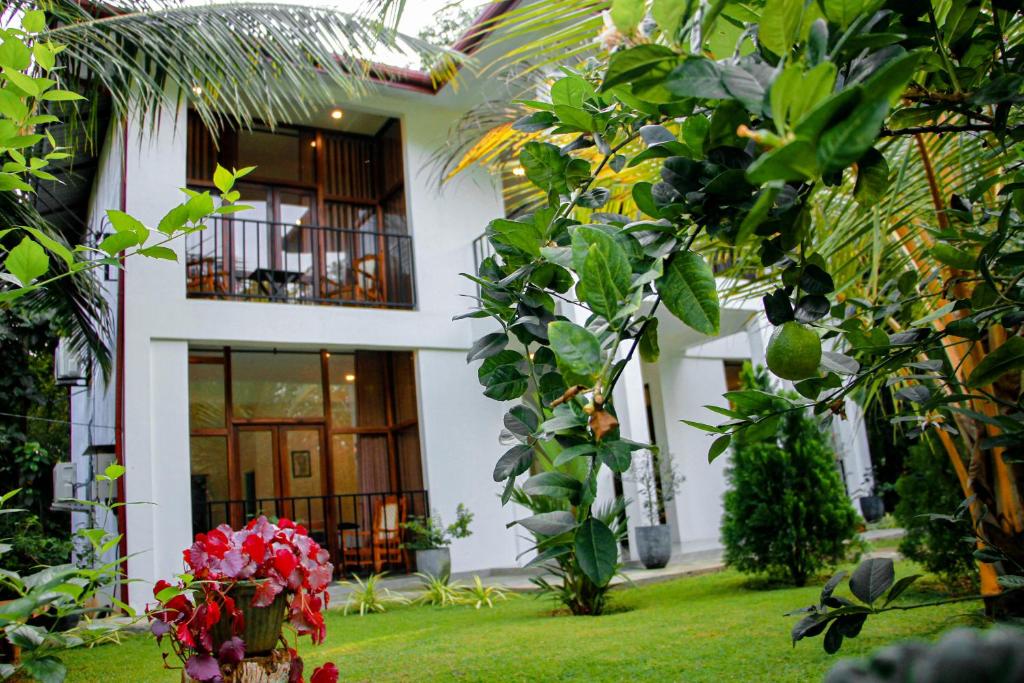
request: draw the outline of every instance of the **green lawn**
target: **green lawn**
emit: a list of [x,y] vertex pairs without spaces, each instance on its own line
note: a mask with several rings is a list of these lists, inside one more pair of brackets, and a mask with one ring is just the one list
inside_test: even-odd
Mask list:
[[[528,596],[515,596],[494,609],[407,607],[365,617],[329,614],[328,639],[321,647],[303,647],[308,667],[330,659],[338,664],[344,680],[446,680],[715,681],[816,681],[836,660],[822,652],[820,637],[791,647],[788,633],[794,619],[781,616],[785,611],[814,602],[819,588],[760,590],[749,587],[747,579],[731,571],[618,590],[615,595],[616,612],[599,618],[553,616],[551,603]],[[67,654],[71,683],[130,683],[179,680],[180,672],[163,670],[156,645],[149,637],[128,637],[122,645],[104,645]],[[980,609],[977,603],[962,603],[936,608],[890,613],[869,619],[860,638],[845,643],[841,655],[862,655],[898,639],[912,637],[931,638],[962,622],[957,616]],[[914,572],[913,564],[898,564],[897,577]],[[909,599],[934,598],[934,594],[911,593]]]

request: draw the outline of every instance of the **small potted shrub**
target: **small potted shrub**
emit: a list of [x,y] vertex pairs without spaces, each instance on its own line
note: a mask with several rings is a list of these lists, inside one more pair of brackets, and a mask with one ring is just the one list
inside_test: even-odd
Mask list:
[[665,504],[673,500],[684,479],[676,470],[671,456],[663,459],[657,449],[652,449],[646,462],[638,460],[642,465],[637,470],[635,478],[648,525],[635,527],[635,535],[638,555],[645,568],[653,569],[665,567],[670,559],[672,546],[669,526],[661,521],[664,516]]
[[871,475],[866,474],[861,486],[853,495],[860,495],[859,504],[865,522],[869,523],[873,523],[877,522],[883,518],[885,514],[885,507],[883,499],[879,496],[875,494],[873,482]]
[[[289,667],[289,682],[302,681],[302,661],[281,635],[285,619],[298,635],[309,635],[316,645],[325,639],[325,626],[322,610],[328,603],[327,589],[334,572],[327,552],[308,536],[305,528],[283,518],[276,525],[261,516],[237,531],[224,524],[205,534],[197,534],[194,544],[183,552],[187,571],[173,583],[161,580],[153,587],[157,605],[147,611],[152,631],[161,645],[165,637],[169,640],[171,653],[181,661],[188,681],[234,681],[228,673],[249,657],[267,657],[268,667]],[[337,668],[331,663],[315,671],[311,680],[318,683],[337,681]]]
[[456,521],[447,527],[443,527],[440,517],[436,513],[428,517],[412,517],[401,526],[408,533],[403,547],[414,551],[417,569],[421,573],[438,578],[449,577],[451,569],[450,544],[453,539],[468,538],[472,532],[468,529],[474,515],[461,503],[456,508]]

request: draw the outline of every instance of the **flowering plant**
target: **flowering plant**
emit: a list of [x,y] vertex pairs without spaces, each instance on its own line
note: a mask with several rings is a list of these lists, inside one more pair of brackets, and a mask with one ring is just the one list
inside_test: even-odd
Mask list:
[[[205,534],[198,534],[193,545],[182,553],[188,572],[179,576],[176,584],[161,580],[153,587],[157,605],[148,610],[152,630],[160,643],[167,635],[173,653],[183,662],[186,674],[197,681],[221,681],[220,665],[240,662],[245,657],[246,645],[240,636],[245,628],[245,614],[231,592],[240,584],[255,585],[255,591],[250,603],[253,607],[268,608],[280,600],[286,604],[288,621],[298,635],[309,635],[316,645],[325,639],[325,626],[322,611],[329,599],[327,591],[333,572],[327,551],[309,537],[305,528],[283,518],[276,525],[261,516],[237,531],[224,524]],[[332,664],[316,670],[311,680],[317,683],[331,683],[337,680],[337,668]],[[292,658],[290,683],[302,682],[302,661],[293,648],[288,648]],[[213,632],[224,619],[230,626],[230,638],[217,643]],[[164,652],[165,660],[172,653]]]

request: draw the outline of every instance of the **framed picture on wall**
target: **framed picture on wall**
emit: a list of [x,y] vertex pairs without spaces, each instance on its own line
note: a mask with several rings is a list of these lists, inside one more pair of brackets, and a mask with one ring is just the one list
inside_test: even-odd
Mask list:
[[309,450],[291,451],[292,478],[296,479],[312,477],[311,464],[311,454]]

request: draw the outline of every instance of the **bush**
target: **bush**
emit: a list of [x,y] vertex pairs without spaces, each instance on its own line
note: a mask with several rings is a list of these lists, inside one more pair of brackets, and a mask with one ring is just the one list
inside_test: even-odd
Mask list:
[[[847,542],[855,537],[857,516],[846,494],[835,465],[835,456],[815,421],[803,411],[789,411],[780,421],[778,433],[772,438],[734,442],[727,476],[730,488],[725,494],[722,530],[726,563],[745,573],[766,573],[773,578],[787,578],[798,586],[803,586],[811,575],[844,559],[847,553]],[[745,363],[742,375],[745,388],[770,391],[766,373],[761,367],[755,372]]]
[[901,500],[894,510],[894,516],[906,532],[898,547],[902,555],[919,563],[930,572],[940,575],[948,583],[976,583],[977,574],[973,554],[974,544],[963,539],[969,535],[969,529],[943,520],[927,518],[928,513],[951,514],[963,500],[959,483],[947,455],[936,448],[930,440],[923,439],[908,450],[905,460],[906,470],[897,481],[896,488]]

